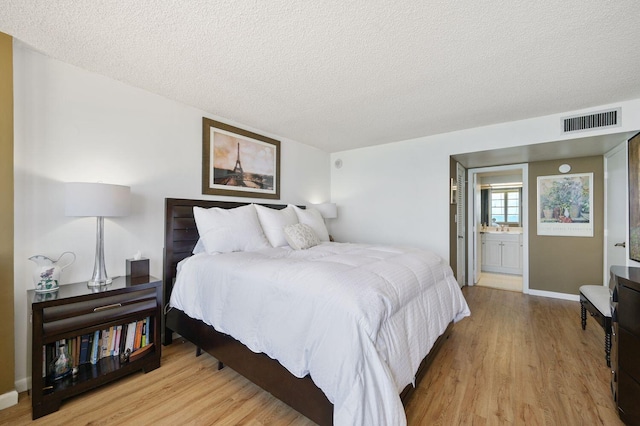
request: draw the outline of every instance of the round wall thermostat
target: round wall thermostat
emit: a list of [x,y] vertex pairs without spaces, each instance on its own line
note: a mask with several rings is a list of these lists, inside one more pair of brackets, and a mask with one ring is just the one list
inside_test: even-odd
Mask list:
[[568,164],[563,164],[559,166],[559,172],[562,173],[567,173],[571,170],[571,166]]

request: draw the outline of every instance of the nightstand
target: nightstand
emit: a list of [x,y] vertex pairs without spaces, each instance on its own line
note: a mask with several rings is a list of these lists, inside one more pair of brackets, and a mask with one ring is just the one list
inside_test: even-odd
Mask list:
[[632,425],[640,424],[640,371],[640,268],[620,266],[612,266],[610,270],[612,295],[611,299],[612,333],[613,337],[611,362],[612,368],[611,387],[618,410],[619,417],[625,424]]
[[[28,291],[28,301],[31,305],[32,321],[32,416],[34,420],[59,409],[62,400],[82,393],[139,370],[146,372],[159,368],[161,355],[162,281],[154,277],[136,278],[126,277],[114,278],[110,285],[99,287],[89,287],[86,282],[63,285],[54,293],[37,293],[33,290]],[[63,377],[55,380],[49,372],[49,365],[55,359],[57,348],[64,343],[68,354],[77,370]],[[132,336],[133,344],[142,347],[133,351],[129,360],[120,358],[119,353],[126,346],[128,334]],[[112,333],[110,340],[103,337]],[[95,359],[90,358],[93,349]],[[92,348],[99,345],[98,350]]]

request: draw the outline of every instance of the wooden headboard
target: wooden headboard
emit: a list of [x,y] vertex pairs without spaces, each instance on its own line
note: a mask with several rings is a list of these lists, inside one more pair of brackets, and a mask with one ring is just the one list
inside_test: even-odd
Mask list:
[[[176,274],[177,263],[191,255],[199,237],[193,213],[193,206],[208,208],[216,207],[230,209],[250,204],[246,202],[233,202],[209,200],[201,200],[166,198],[165,203],[165,235],[163,267],[164,303],[168,303]],[[260,204],[275,209],[283,209],[288,205],[274,204]]]

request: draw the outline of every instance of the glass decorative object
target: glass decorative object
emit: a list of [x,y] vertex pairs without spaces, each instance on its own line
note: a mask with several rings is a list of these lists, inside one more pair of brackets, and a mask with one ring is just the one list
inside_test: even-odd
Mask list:
[[63,378],[72,373],[72,364],[71,360],[66,351],[66,346],[63,344],[61,344],[58,349],[58,353],[56,358],[52,360],[49,366],[49,370],[50,376],[53,380],[58,380]]

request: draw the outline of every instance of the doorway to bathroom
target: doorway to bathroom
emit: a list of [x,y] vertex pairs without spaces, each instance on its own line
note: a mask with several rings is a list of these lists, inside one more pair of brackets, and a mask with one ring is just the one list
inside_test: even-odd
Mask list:
[[527,179],[527,164],[469,169],[468,229],[473,231],[467,234],[470,238],[468,255],[470,260],[468,276],[474,278],[469,280],[469,284],[520,292],[528,292],[528,272],[527,203],[528,196]]

